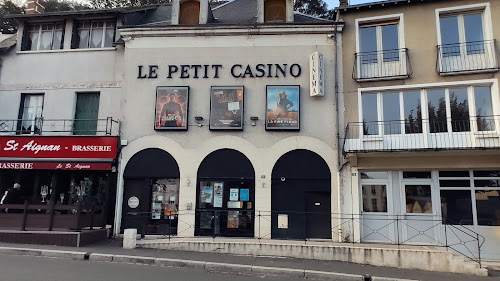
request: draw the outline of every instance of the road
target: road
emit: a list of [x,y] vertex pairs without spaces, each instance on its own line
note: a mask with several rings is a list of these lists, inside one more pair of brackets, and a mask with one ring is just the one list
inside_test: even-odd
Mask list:
[[87,261],[56,258],[25,256],[0,255],[0,280],[5,281],[119,281],[199,281],[253,281],[257,280],[266,281],[278,281],[305,280],[303,279],[294,279],[289,277],[267,276],[250,276],[236,275],[221,273],[210,273],[204,270],[189,268],[174,268],[146,265],[91,262]]

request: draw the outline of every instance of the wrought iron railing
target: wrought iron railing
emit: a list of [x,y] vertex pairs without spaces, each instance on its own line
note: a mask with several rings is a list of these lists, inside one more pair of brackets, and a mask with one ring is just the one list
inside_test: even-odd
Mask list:
[[34,119],[18,119],[0,120],[0,135],[65,135],[99,135],[118,136],[120,132],[120,122],[108,116],[106,119],[46,119],[42,117],[38,117]]
[[[356,244],[357,243],[377,243],[399,245],[414,245],[443,247],[481,265],[481,248],[485,242],[485,237],[474,231],[470,228],[459,223],[453,224],[450,219],[430,214],[428,216],[405,214],[407,215],[389,215],[385,213],[375,214],[348,214],[309,212],[279,211],[227,210],[212,210],[201,209],[179,211],[174,214],[161,215],[152,220],[152,212],[127,212],[122,228],[136,228],[142,236],[149,234],[163,235],[169,239],[174,239],[184,233],[195,231],[196,235],[203,237],[220,237],[243,236],[255,239],[260,243],[261,239],[300,240],[306,243],[319,237],[310,237],[305,229],[307,219],[313,216],[317,219],[322,216],[324,223],[320,227],[326,228],[327,239],[332,239],[332,242]],[[287,222],[303,221],[302,231],[297,232],[290,224],[282,225],[278,228],[268,226],[279,225],[278,215],[287,215]],[[201,214],[210,214],[209,221],[201,231],[199,222],[194,224],[192,217],[195,216],[197,222]],[[240,227],[241,218],[245,220],[243,228],[247,235],[236,235],[234,230]],[[238,220],[234,220],[234,214],[239,211]],[[221,223],[227,227],[216,227]],[[250,221],[252,228],[247,228]],[[246,220],[251,217],[251,221]]]
[[487,41],[480,41],[454,44],[438,45],[437,48],[437,55],[436,70],[439,74],[444,75],[456,74],[464,72],[496,71],[499,69],[498,52],[495,40],[489,40]]
[[351,122],[346,127],[343,150],[344,154],[349,153],[378,152],[409,151],[432,150],[462,150],[485,149],[496,149],[500,148],[500,137],[499,133],[500,120],[500,116],[479,116],[477,117],[470,117],[469,120],[442,120],[444,121],[419,119],[366,122]]
[[353,79],[359,82],[364,81],[383,79],[403,79],[407,78],[412,74],[412,70],[409,56],[408,49],[404,48],[402,49],[387,50],[374,52],[363,52],[355,54],[355,58],[352,76]]

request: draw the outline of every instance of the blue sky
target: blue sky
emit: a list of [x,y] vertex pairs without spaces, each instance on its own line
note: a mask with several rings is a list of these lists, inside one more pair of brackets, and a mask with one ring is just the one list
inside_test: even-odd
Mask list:
[[[375,2],[379,2],[382,0],[349,0],[349,4],[352,5],[360,4],[364,3]],[[328,4],[329,8],[331,8],[338,7],[339,3],[339,1],[337,0],[323,0]]]

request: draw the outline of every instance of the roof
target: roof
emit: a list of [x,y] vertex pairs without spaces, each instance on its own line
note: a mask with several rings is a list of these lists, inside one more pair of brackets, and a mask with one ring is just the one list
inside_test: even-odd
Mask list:
[[[9,18],[28,19],[35,18],[65,16],[65,17],[76,16],[90,16],[112,14],[118,14],[123,17],[123,27],[167,26],[171,25],[171,17],[172,7],[168,3],[167,5],[159,5],[143,7],[106,9],[56,12],[52,12],[40,14],[32,14],[10,15]],[[230,0],[225,2],[218,2],[210,4],[211,12],[208,19],[207,25],[257,25],[257,0]],[[304,14],[298,12],[294,12],[294,23],[286,23],[289,24],[334,24],[335,22]],[[275,23],[279,25],[284,23]]]
[[335,11],[340,13],[347,12],[354,12],[360,10],[366,10],[379,9],[399,6],[406,5],[418,5],[418,4],[435,2],[444,1],[448,0],[421,0],[417,1],[403,0],[384,0],[386,1],[373,2],[354,5],[342,6],[335,8]]
[[7,50],[16,45],[17,39],[17,35],[15,34],[1,34],[0,32],[0,52],[6,51]]
[[49,12],[38,14],[20,14],[6,15],[5,18],[16,18],[20,19],[27,18],[25,19],[34,18],[48,17],[65,16],[70,16],[93,15],[118,14],[122,14],[131,13],[145,11],[154,9],[158,6],[156,5],[152,6],[133,7],[106,9],[101,9],[79,10],[69,11],[53,12]]

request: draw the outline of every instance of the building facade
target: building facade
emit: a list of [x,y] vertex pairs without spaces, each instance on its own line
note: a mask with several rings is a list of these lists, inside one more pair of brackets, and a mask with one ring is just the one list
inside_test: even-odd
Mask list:
[[[472,1],[428,1],[422,2],[394,1],[338,7],[336,16],[345,22],[343,37],[343,88],[339,97],[339,122],[342,126],[343,149],[344,161],[340,170],[341,176],[342,212],[359,217],[353,228],[345,233],[358,241],[446,245],[463,242],[460,251],[471,251],[476,255],[481,244],[481,257],[498,258],[500,179],[499,155],[500,151],[499,122],[500,104],[498,86],[498,48],[495,40],[500,37],[499,22],[500,8],[495,1]],[[454,235],[450,232],[458,229],[464,232]],[[471,238],[475,245],[467,244],[467,237]]]
[[[159,7],[144,18],[157,20],[126,26],[120,30],[125,42],[123,98],[121,102],[122,140],[128,142],[121,152],[115,227],[115,234],[130,226],[143,226],[146,234],[176,234],[180,236],[241,236],[265,238],[332,238],[329,213],[338,211],[336,118],[334,89],[336,52],[335,37],[341,30],[341,24],[294,13],[292,1],[265,1],[237,0],[209,9],[207,1],[182,2],[174,1],[172,6]],[[325,213],[321,218],[305,215],[314,210]],[[187,5],[196,5],[190,13]],[[318,83],[315,89],[311,83]]]

